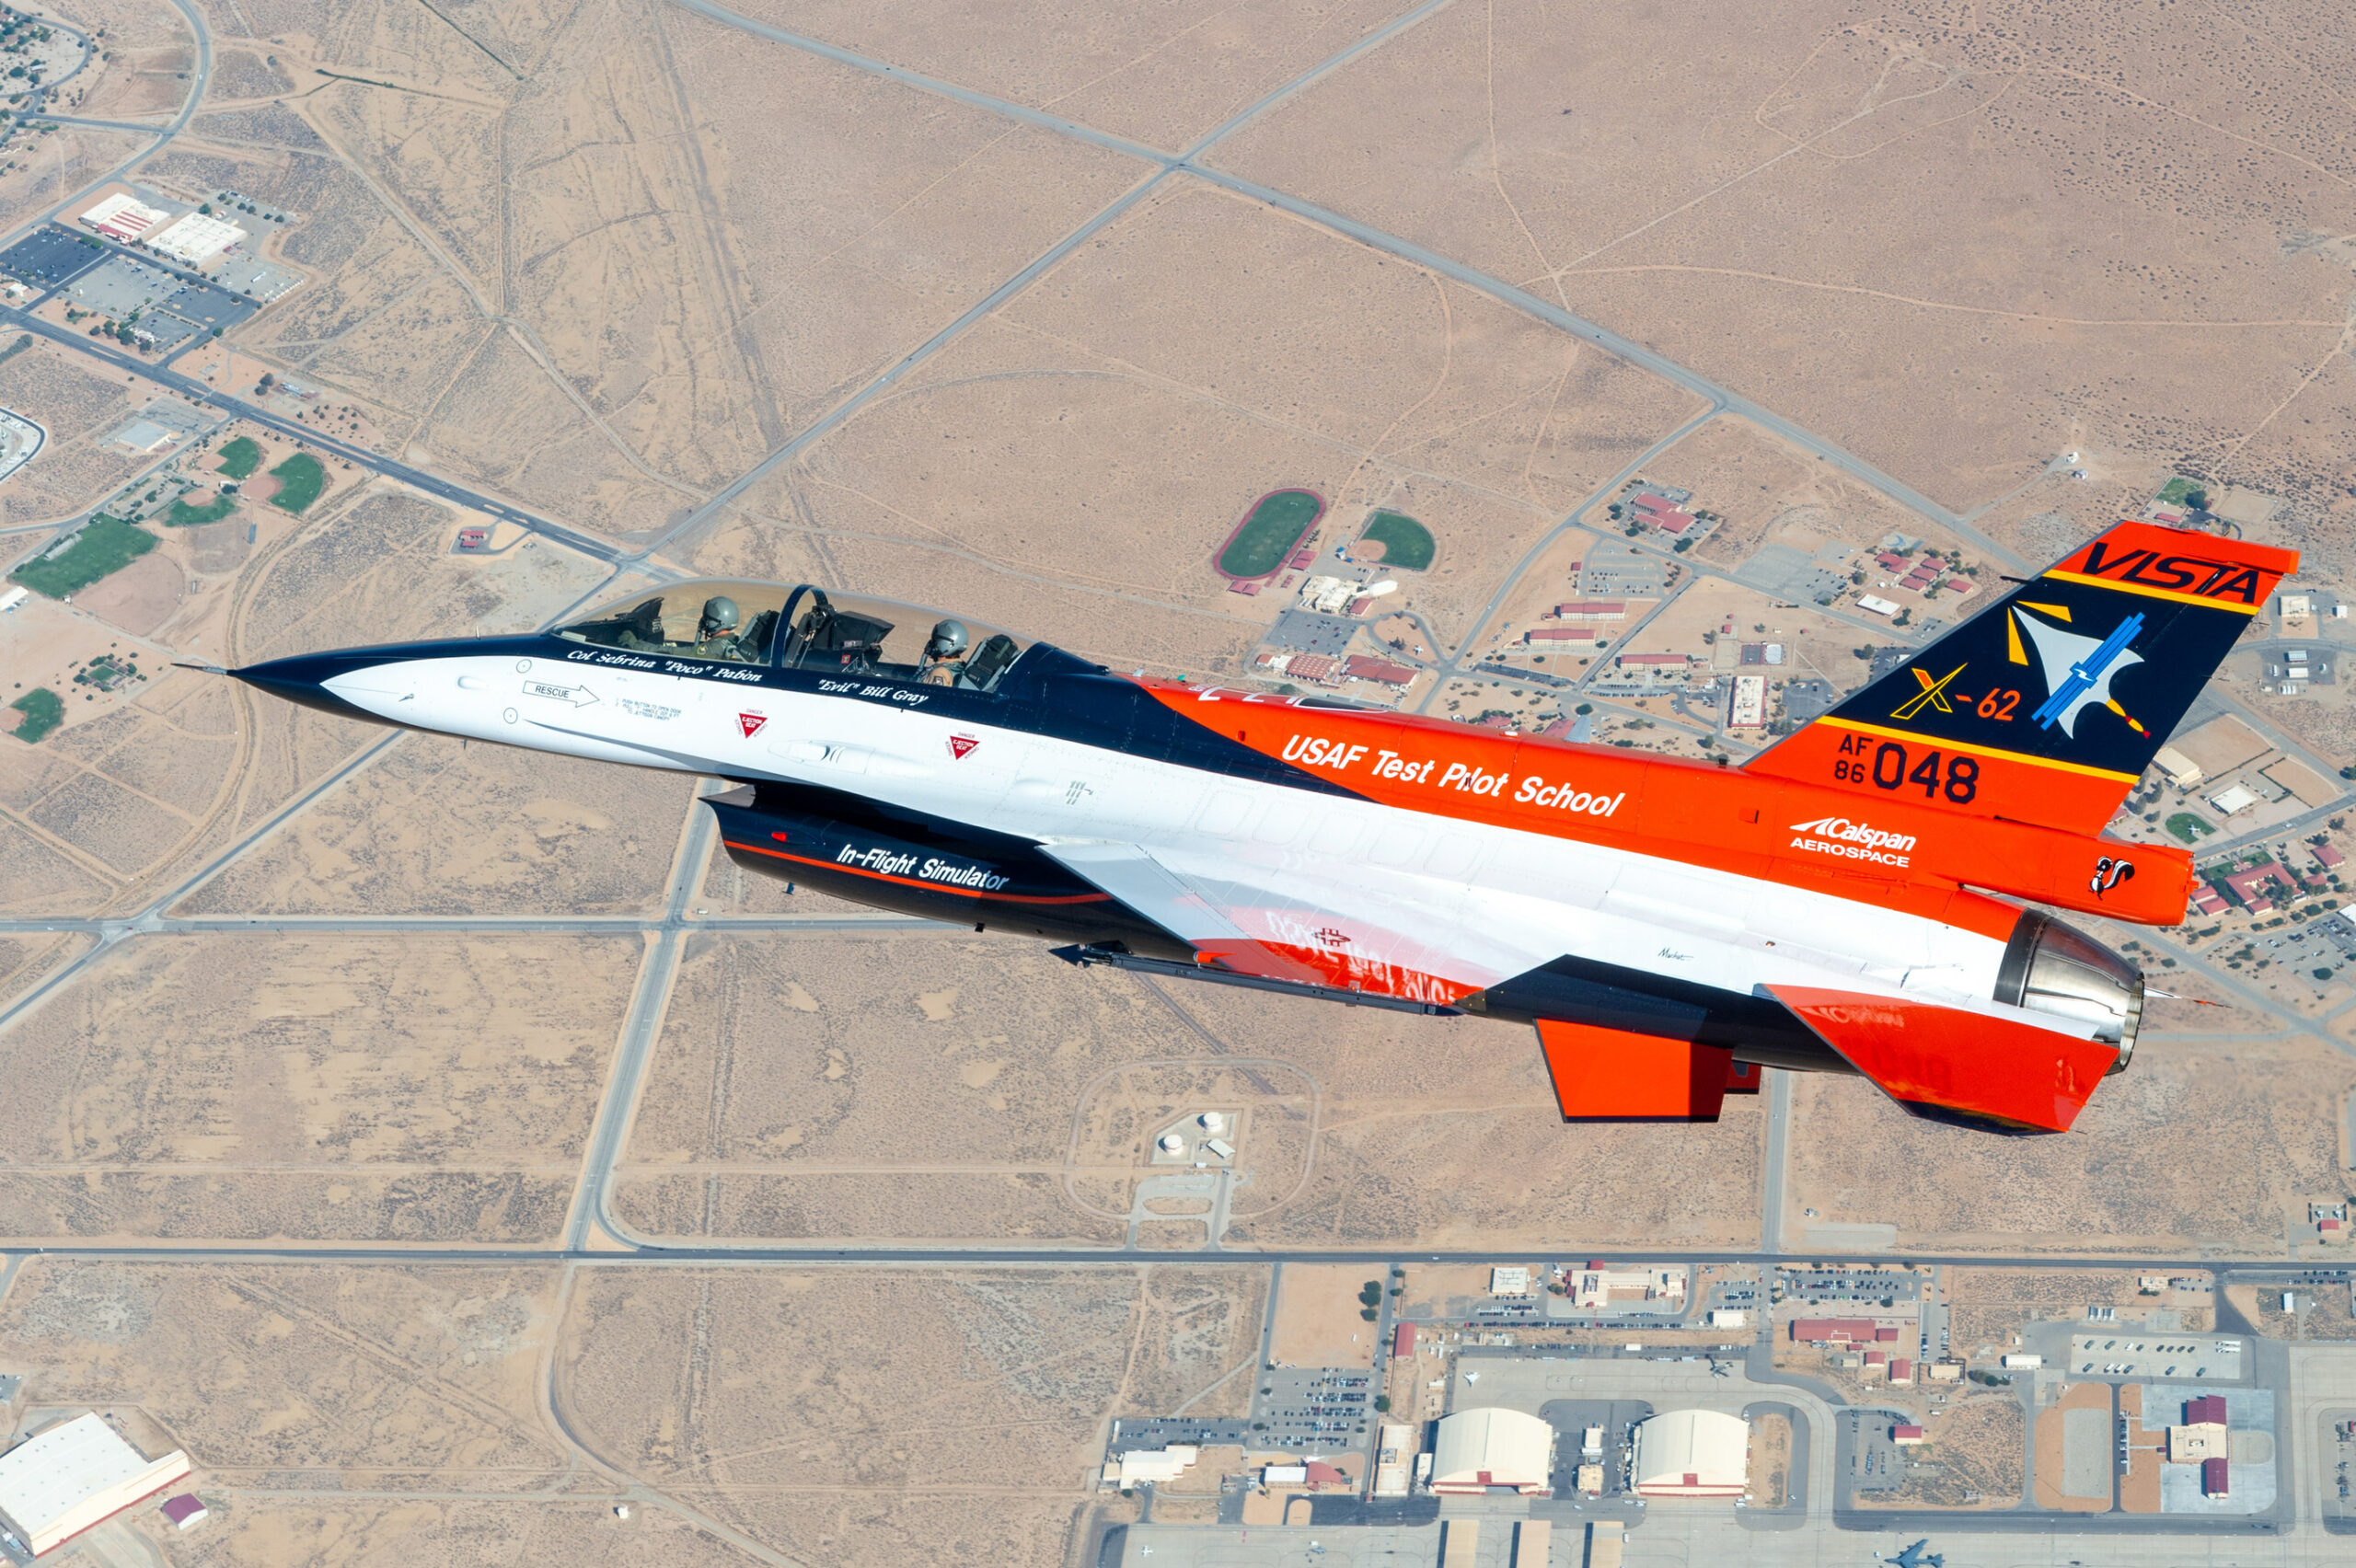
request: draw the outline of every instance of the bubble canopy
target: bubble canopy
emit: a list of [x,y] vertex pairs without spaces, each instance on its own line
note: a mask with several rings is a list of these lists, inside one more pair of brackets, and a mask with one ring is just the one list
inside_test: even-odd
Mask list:
[[886,599],[833,593],[812,586],[708,578],[666,585],[619,599],[554,632],[562,640],[683,659],[813,671],[866,679],[902,680],[989,693],[1034,641],[966,616]]

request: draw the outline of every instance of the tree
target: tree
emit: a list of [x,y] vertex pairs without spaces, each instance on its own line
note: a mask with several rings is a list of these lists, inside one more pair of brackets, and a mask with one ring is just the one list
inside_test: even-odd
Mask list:
[[2193,511],[2207,511],[2209,507],[2209,498],[2205,488],[2194,487],[2187,491],[2184,498],[2185,504]]
[[1374,1401],[1374,1407],[1379,1413],[1388,1413],[1392,1406],[1389,1395],[1378,1395]]
[[264,372],[257,384],[260,388],[267,390],[277,383],[273,373]]

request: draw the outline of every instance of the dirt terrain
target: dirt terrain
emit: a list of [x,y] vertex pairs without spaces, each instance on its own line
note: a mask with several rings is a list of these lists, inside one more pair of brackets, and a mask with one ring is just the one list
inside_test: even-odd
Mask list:
[[[2339,684],[2284,693],[2266,649],[2356,647],[2335,606],[2356,588],[2345,26],[2328,6],[2218,16],[2189,7],[1597,7],[1385,6],[741,3],[749,19],[894,67],[888,76],[674,6],[208,6],[205,90],[188,22],[160,0],[88,0],[107,52],[49,108],[156,130],[15,129],[0,215],[18,226],[115,179],[247,226],[234,266],[283,268],[286,292],[169,368],[269,412],[146,457],[102,444],[157,394],[89,329],[0,352],[0,401],[49,440],[0,490],[0,565],[46,548],[57,525],[176,478],[217,496],[231,440],[261,449],[230,515],[177,529],[119,573],[0,616],[0,702],[60,692],[65,721],[36,744],[0,733],[0,1374],[25,1378],[0,1442],[77,1407],[191,1453],[214,1522],[187,1539],[137,1511],[93,1555],[264,1568],[318,1562],[1080,1565],[1145,1506],[1099,1486],[1114,1420],[1254,1416],[1260,1362],[1369,1366],[1363,1284],[1457,1322],[1488,1304],[1486,1263],[1756,1248],[1770,1190],[1789,1247],[1823,1227],[1881,1250],[2105,1259],[2100,1270],[1946,1268],[1955,1350],[1984,1367],[2029,1324],[2140,1309],[2138,1257],[2280,1257],[2310,1201],[2344,1192],[2356,988],[2232,963],[2238,940],[2078,921],[2154,974],[2138,1052],[2066,1137],[2004,1139],[1910,1118],[1862,1078],[1800,1078],[1769,1170],[1771,1096],[1731,1098],[1716,1124],[1565,1125],[1528,1026],[1357,1009],[1061,963],[1034,940],[893,918],[742,869],[710,848],[698,779],[397,732],[280,702],[204,669],[346,646],[520,632],[681,577],[724,573],[888,595],[1045,638],[1109,667],[1236,684],[1299,586],[1288,562],[1253,595],[1212,570],[1220,539],[1271,490],[1314,490],[1327,548],[1393,509],[1430,530],[1437,554],[1367,617],[1415,668],[1403,707],[1534,726],[1588,707],[1596,742],[1738,763],[1756,741],[1663,697],[1612,698],[1472,667],[1490,656],[1575,683],[1619,651],[1717,656],[1728,640],[1782,646],[1772,679],[1858,686],[1871,658],[2185,484],[2207,487],[2223,532],[2302,549],[2315,623],[2293,639],[2265,605],[2177,742],[2283,748],[2312,818],[2281,834],[2343,836],[2356,726]],[[1947,1386],[1922,1471],[1863,1505],[2009,1509],[2030,1490],[2020,1387]],[[1656,590],[1591,590],[1574,565],[1626,538],[1609,510],[1634,480],[1688,490],[1711,518]],[[1977,567],[1980,595],[1905,600],[1903,627],[1857,610],[1888,534]],[[271,470],[325,432],[474,493],[445,502],[329,457],[327,490],[297,517]],[[918,1264],[623,1257],[646,1246],[941,1249]],[[1625,598],[1601,658],[1518,640],[1561,601]],[[1831,610],[1758,585],[1761,552],[1839,560],[1864,578]],[[2293,1315],[2236,1297],[2261,1333],[2321,1342],[2356,1335],[2339,1286]],[[1157,1521],[1213,1520],[1232,1447],[1155,1501]],[[1724,1330],[1552,1331],[1524,1345],[1715,1343]],[[1415,1421],[1444,1363],[1431,1341],[1389,1384]],[[1534,299],[1667,357],[1647,366],[1524,306]],[[1774,1421],[1755,1440],[1762,1497],[1790,1459]],[[2163,1307],[2205,1332],[2215,1305],[2189,1288]],[[1386,1259],[1276,1267],[1258,1249]],[[2148,1450],[2124,1494],[2157,1505]]]

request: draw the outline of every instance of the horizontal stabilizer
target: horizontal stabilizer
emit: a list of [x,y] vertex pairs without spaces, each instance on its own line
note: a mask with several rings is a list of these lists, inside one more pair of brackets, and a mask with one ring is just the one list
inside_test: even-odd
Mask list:
[[1911,1113],[1933,1119],[2014,1132],[2067,1131],[2101,1079],[2119,1060],[2116,1046],[2023,1022],[1923,1002],[1804,987],[1773,986],[1765,988],[1858,1070]]
[[1733,1054],[1727,1048],[1554,1020],[1539,1020],[1536,1026],[1565,1121],[1716,1121],[1728,1086]]

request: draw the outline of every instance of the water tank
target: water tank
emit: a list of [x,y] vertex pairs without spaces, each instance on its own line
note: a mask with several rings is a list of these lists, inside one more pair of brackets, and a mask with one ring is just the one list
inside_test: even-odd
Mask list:
[[1184,1135],[1174,1130],[1161,1136],[1159,1141],[1159,1147],[1161,1152],[1172,1155],[1181,1155],[1185,1152],[1186,1141]]
[[1216,1135],[1223,1131],[1225,1127],[1225,1119],[1222,1113],[1214,1111],[1202,1113],[1198,1118],[1198,1124],[1206,1133]]

